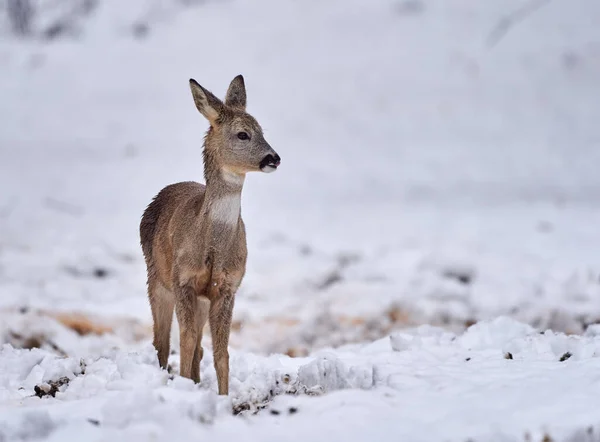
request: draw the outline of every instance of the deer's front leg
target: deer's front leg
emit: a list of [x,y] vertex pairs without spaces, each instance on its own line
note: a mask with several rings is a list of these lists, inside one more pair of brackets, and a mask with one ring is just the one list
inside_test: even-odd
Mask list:
[[187,285],[177,286],[175,296],[175,306],[176,314],[180,330],[180,376],[192,379],[192,365],[197,344],[198,338],[198,328],[196,323],[197,301],[195,291]]
[[218,387],[218,394],[227,396],[229,388],[229,359],[228,346],[234,301],[234,294],[229,287],[225,286],[219,290],[219,294],[212,299],[210,308],[209,319],[213,345],[214,364],[217,375]]
[[203,333],[203,329],[208,319],[210,307],[210,302],[206,296],[199,296],[197,299],[196,322],[197,330],[198,330],[197,341],[192,364],[191,377],[194,382],[199,383],[200,381],[200,365],[203,355],[202,341]]

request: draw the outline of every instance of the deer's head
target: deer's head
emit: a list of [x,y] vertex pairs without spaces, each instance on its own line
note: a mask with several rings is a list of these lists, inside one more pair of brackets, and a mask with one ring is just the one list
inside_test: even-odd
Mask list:
[[190,86],[195,104],[200,113],[208,120],[211,126],[207,134],[205,146],[205,160],[208,155],[216,166],[231,173],[242,174],[252,171],[262,171],[267,173],[275,171],[280,163],[280,157],[265,140],[262,129],[256,119],[246,112],[246,93],[243,75],[239,75],[232,80],[224,102],[190,78]]

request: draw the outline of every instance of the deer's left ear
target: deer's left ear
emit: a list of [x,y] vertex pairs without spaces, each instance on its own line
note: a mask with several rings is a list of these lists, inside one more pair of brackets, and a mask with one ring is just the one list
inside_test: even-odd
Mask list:
[[245,86],[244,79],[242,75],[238,75],[231,82],[226,95],[225,102],[226,105],[232,107],[240,109],[245,111],[246,105],[246,91]]
[[215,125],[220,115],[223,111],[223,103],[209,91],[205,89],[193,79],[189,79],[189,83],[195,104],[199,112],[206,118],[207,118],[212,125]]

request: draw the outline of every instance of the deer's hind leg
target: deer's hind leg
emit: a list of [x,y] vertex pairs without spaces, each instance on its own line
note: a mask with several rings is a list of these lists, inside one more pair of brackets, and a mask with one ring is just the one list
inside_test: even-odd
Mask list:
[[173,314],[174,306],[174,297],[173,293],[166,289],[160,282],[156,281],[151,277],[149,277],[148,284],[148,294],[151,306],[153,321],[153,344],[158,354],[159,366],[167,370],[168,358],[170,351],[170,337]]

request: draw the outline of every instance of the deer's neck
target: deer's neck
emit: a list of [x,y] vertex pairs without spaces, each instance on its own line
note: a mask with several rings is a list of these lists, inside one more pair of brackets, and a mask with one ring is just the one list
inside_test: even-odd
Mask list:
[[203,223],[218,226],[217,231],[229,231],[237,229],[241,211],[241,194],[245,178],[245,174],[240,174],[230,170],[220,164],[216,156],[215,150],[208,145],[211,137],[207,137],[204,153],[204,163],[205,169],[204,173],[206,182],[206,190],[202,213]]
[[225,169],[221,169],[209,177],[207,176],[203,216],[208,223],[218,225],[230,229],[236,230],[241,212],[241,195],[245,176],[231,172]]

